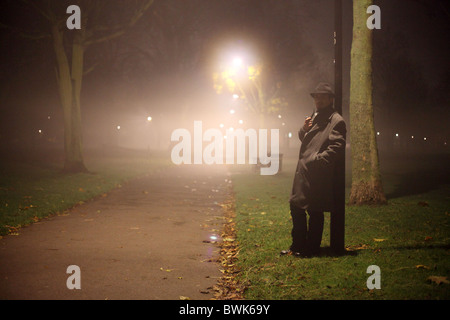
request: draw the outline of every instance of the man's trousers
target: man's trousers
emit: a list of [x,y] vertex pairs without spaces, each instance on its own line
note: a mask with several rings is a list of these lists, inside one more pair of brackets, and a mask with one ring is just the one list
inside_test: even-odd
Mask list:
[[312,211],[308,210],[309,220],[307,224],[306,210],[297,207],[291,204],[290,207],[293,225],[291,234],[292,236],[292,243],[290,250],[294,252],[298,252],[302,254],[317,254],[319,251],[322,238],[324,219],[324,213],[322,212]]

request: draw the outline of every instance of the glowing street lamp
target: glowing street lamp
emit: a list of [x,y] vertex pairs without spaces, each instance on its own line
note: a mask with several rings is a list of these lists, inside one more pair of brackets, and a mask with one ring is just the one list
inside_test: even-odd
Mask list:
[[232,108],[230,111],[230,114],[234,114],[235,112],[234,108],[233,110]]
[[239,98],[239,95],[237,94],[233,94],[233,99],[235,99],[235,100]]
[[120,130],[121,128],[121,126],[119,124],[117,127],[117,130]]
[[243,64],[243,62],[241,58],[239,57],[235,57],[233,60],[233,66],[238,67],[238,68],[242,66]]
[[239,124],[243,124],[243,120],[239,120]]
[[152,117],[150,116],[148,116],[147,119],[148,122],[151,122],[152,121]]

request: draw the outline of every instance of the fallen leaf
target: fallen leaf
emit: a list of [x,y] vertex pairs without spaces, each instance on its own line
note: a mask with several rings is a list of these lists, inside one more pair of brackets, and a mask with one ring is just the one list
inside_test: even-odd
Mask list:
[[180,300],[190,300],[190,298],[185,296],[180,296]]
[[447,277],[439,276],[431,276],[427,278],[428,281],[436,283],[438,285],[442,284],[440,283],[444,283],[448,284],[450,283],[447,279]]
[[373,240],[377,242],[382,242],[388,239],[380,239],[374,238]]
[[426,236],[424,239],[424,241],[428,241],[434,239],[430,236]]
[[429,267],[425,265],[419,265],[421,264],[414,266],[418,269],[431,269]]
[[360,245],[349,246],[345,248],[348,251],[361,250],[365,249],[369,249],[369,246],[365,244],[358,244]]

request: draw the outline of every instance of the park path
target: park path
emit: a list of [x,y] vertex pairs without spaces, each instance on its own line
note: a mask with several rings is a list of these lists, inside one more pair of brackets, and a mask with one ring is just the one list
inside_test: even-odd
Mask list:
[[[222,166],[193,166],[172,166],[140,178],[132,180],[113,190],[106,195],[73,208],[62,215],[50,218],[19,230],[19,235],[9,235],[0,240],[0,299],[120,299],[179,300],[181,296],[194,300],[211,299],[214,295],[212,288],[220,276],[219,265],[216,261],[219,256],[219,247],[209,239],[213,235],[220,235],[223,219],[223,210],[220,204],[228,196],[230,188],[226,168]],[[66,283],[69,276],[66,272],[69,265],[78,265],[81,271],[81,289],[68,289]]]

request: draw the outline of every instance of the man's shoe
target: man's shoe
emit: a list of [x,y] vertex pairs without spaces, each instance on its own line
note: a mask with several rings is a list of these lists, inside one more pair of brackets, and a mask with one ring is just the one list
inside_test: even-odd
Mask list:
[[300,252],[289,250],[282,250],[280,253],[280,255],[291,255],[295,257],[301,257],[304,255]]
[[282,250],[280,253],[280,255],[292,255],[292,251],[290,250]]
[[310,256],[310,254],[306,252],[295,252],[294,255],[295,257],[300,258],[309,258]]

